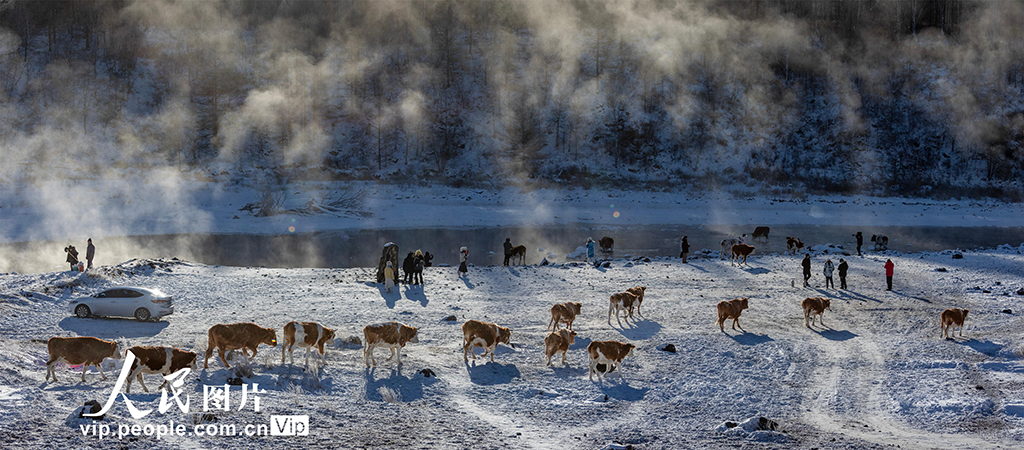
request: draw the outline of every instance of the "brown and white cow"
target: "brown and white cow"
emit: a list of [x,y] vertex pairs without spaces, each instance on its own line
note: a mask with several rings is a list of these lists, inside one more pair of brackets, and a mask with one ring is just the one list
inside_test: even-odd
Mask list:
[[[612,368],[620,365],[624,357],[632,355],[635,345],[614,341],[592,341],[587,348],[590,362],[589,367],[589,371],[590,379],[593,380],[594,373],[598,374],[599,380],[602,376],[601,372],[596,370],[596,366],[600,364],[605,364],[608,369],[606,372],[610,372]],[[622,372],[620,367],[620,377],[622,377]]]
[[494,359],[494,353],[498,344],[503,343],[513,346],[510,342],[511,330],[493,323],[488,323],[475,320],[470,320],[462,325],[464,336],[464,360],[468,362],[468,355],[472,355],[473,359],[476,359],[475,353],[472,351],[474,347],[482,347],[485,351],[482,357],[486,357],[490,352],[490,358],[493,363]]
[[787,251],[794,256],[797,251],[802,251],[804,247],[804,243],[799,238],[793,237],[786,237],[787,243]]
[[[740,298],[727,301],[722,301],[717,304],[718,316],[717,324],[723,332],[724,330],[724,322],[728,319],[733,319],[732,328],[735,330],[738,324],[738,320],[743,310],[748,308],[748,298]],[[742,331],[742,326],[739,327]]]
[[390,322],[374,325],[365,326],[363,331],[365,340],[363,352],[363,359],[368,369],[372,363],[376,367],[376,362],[373,356],[373,350],[377,347],[389,348],[390,352],[389,361],[397,356],[397,364],[401,366],[401,350],[408,343],[419,343],[417,328],[408,326],[398,322]]
[[119,346],[116,342],[104,340],[93,337],[51,337],[47,343],[49,357],[46,367],[46,377],[44,381],[48,381],[51,375],[56,383],[55,365],[62,361],[70,365],[77,365],[82,364],[81,382],[85,382],[85,372],[90,365],[96,366],[103,380],[107,379],[100,365],[105,358],[121,359]]
[[[631,293],[636,296],[635,305],[636,305],[637,313],[640,314],[640,307],[644,299],[645,289],[646,291],[646,286],[636,286],[625,291]],[[632,316],[632,309],[629,310],[630,316]]]
[[[143,388],[145,392],[149,392],[143,380],[143,374],[153,374],[170,375],[186,367],[196,370],[198,356],[195,352],[184,351],[173,347],[151,346],[135,346],[128,349],[135,357],[126,384],[126,393],[130,393],[130,387],[133,379],[137,379]],[[167,384],[166,378],[158,390]]]
[[525,257],[527,249],[524,245],[520,245],[512,248],[510,254],[510,258],[513,262],[517,257],[520,265],[525,263]]
[[321,364],[326,365],[325,349],[324,346],[326,342],[334,339],[335,335],[335,330],[327,328],[316,322],[298,322],[292,321],[285,325],[283,329],[283,339],[281,364],[285,363],[285,353],[287,349],[291,364],[294,364],[293,351],[295,346],[306,349],[305,364],[308,368],[310,350],[316,348],[320,356]]
[[208,346],[205,353],[204,368],[208,368],[208,360],[212,356],[214,348],[218,348],[220,358],[226,369],[230,367],[225,358],[226,351],[241,349],[243,354],[249,359],[248,350],[252,350],[252,358],[256,355],[260,343],[277,347],[276,329],[261,327],[253,323],[246,322],[230,324],[218,324],[211,327],[208,332]]
[[740,264],[747,264],[747,258],[756,247],[745,244],[737,244],[732,247],[732,262],[735,264],[742,256],[742,261]]
[[558,331],[560,323],[564,322],[571,331],[572,325],[577,315],[581,314],[581,308],[582,304],[577,302],[567,302],[558,304],[552,306],[550,310],[551,318],[549,322],[548,329]]
[[968,314],[969,310],[967,309],[951,308],[953,309],[947,309],[942,312],[940,318],[941,337],[944,338],[948,337],[951,338],[954,326],[959,327],[960,331],[960,335],[962,338],[962,332],[965,320]]
[[[810,297],[804,299],[802,302],[802,306],[805,316],[805,326],[809,327],[814,324],[815,315],[819,316],[821,325],[824,326],[823,319],[823,314],[826,309],[830,309],[830,299],[823,297]],[[810,319],[810,325],[808,325],[808,319]]]
[[631,313],[636,296],[629,292],[614,293],[610,297],[610,301],[608,315],[608,323],[610,326],[610,319],[614,311],[616,319],[621,325],[619,310],[630,314],[626,317],[631,317]]
[[576,332],[568,329],[562,329],[549,333],[545,338],[545,354],[547,358],[546,365],[551,365],[551,360],[554,355],[560,352],[563,354],[562,362],[564,366],[567,364],[566,357],[567,351],[571,345],[575,343]]

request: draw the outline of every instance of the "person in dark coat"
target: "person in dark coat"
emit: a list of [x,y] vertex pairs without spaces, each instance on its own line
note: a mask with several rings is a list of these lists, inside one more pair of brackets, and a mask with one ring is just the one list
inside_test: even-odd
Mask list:
[[857,247],[858,256],[862,256],[861,249],[863,242],[864,238],[862,232],[858,231],[854,236],[856,237]]
[[805,256],[802,262],[804,281],[804,286],[809,287],[808,281],[811,277],[811,262],[809,254],[805,254]]
[[424,257],[422,251],[418,250],[415,253],[413,260],[413,271],[412,284],[417,284],[422,285],[423,283],[422,273],[424,268]]
[[892,291],[892,283],[894,272],[894,263],[888,258],[884,266],[886,272],[887,286],[887,291]]
[[840,289],[847,290],[846,278],[848,271],[848,264],[845,260],[841,258],[840,263],[838,267],[838,273],[840,280],[841,284]]
[[461,247],[459,252],[460,258],[460,264],[458,270],[459,277],[468,276],[468,256],[469,252],[467,247]]
[[410,251],[407,256],[403,261],[402,266],[402,270],[404,274],[403,282],[408,285],[412,283],[413,276],[414,270],[414,253]]
[[74,246],[70,245],[64,249],[67,254],[66,262],[70,264],[70,270],[77,270],[76,267],[78,264],[78,253]]
[[683,263],[687,263],[687,256],[689,252],[689,245],[687,236],[683,236],[681,240],[681,252],[680,256]]
[[87,241],[87,250],[86,255],[87,265],[86,269],[91,269],[93,264],[93,260],[95,253],[95,248],[92,242],[91,237]]
[[513,246],[510,241],[510,238],[506,238],[506,240],[503,245],[504,251],[504,261],[503,265],[508,266],[511,257]]

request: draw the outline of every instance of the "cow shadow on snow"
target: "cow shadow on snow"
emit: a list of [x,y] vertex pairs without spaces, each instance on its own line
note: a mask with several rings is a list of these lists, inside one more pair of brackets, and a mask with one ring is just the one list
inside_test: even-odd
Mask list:
[[[631,322],[629,319],[622,321],[622,326],[615,329],[628,339],[633,340],[642,340],[651,338],[661,330],[662,326],[658,323],[648,319],[644,318],[640,320],[633,319]],[[577,337],[577,342],[580,340]]]
[[857,337],[858,335],[847,330],[836,330],[826,325],[824,329],[820,329],[810,328],[811,331],[826,339],[833,341],[845,341]]
[[[635,388],[628,385],[628,379],[623,379],[618,376],[609,374],[605,378],[604,384],[601,385],[601,390],[606,397],[615,399],[621,401],[638,401],[643,399],[649,390],[648,388]],[[615,373],[622,369],[617,367]],[[617,382],[619,384],[610,384]]]
[[465,365],[471,382],[478,385],[491,385],[506,384],[510,383],[513,379],[522,377],[519,370],[513,363],[504,364],[488,361],[482,364],[479,359],[475,361],[466,362]]
[[140,322],[135,319],[109,318],[90,318],[66,317],[57,324],[61,329],[73,332],[81,336],[91,336],[106,339],[145,337],[150,337],[158,334],[170,324],[165,320],[160,320],[153,322]]
[[771,273],[771,270],[761,267],[752,267],[748,266],[744,267],[740,266],[741,270],[753,275],[759,275]]
[[748,332],[744,330],[742,334],[734,335],[730,334],[726,331],[725,335],[742,345],[751,346],[774,341],[771,337],[763,334],[759,334]]
[[1000,354],[1004,348],[1002,344],[998,344],[991,341],[981,341],[971,338],[964,340],[957,341],[956,338],[964,339],[958,336],[953,339],[956,343],[969,347],[980,353],[990,356],[1005,356]]
[[[397,400],[404,402],[409,402],[422,399],[424,395],[424,385],[431,385],[437,381],[436,377],[425,377],[414,372],[411,376],[404,376],[402,365],[389,369],[378,370],[377,366],[365,370],[365,379],[363,393],[363,398],[369,401],[387,401],[392,400],[385,397],[393,392],[398,394]],[[378,374],[387,375],[378,377]]]

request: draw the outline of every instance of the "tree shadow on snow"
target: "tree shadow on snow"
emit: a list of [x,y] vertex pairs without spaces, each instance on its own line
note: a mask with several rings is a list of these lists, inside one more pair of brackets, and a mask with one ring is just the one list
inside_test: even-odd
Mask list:
[[773,339],[766,335],[761,335],[744,331],[743,334],[737,335],[732,335],[728,333],[725,333],[726,335],[741,345],[751,346],[773,341]]
[[[437,381],[436,377],[425,377],[416,373],[407,377],[402,374],[402,365],[394,368],[380,371],[375,367],[365,370],[365,379],[363,393],[363,398],[369,401],[387,401],[381,388],[384,388],[398,394],[398,400],[402,402],[409,402],[422,399],[424,395],[424,385],[431,385]],[[388,375],[378,378],[378,372]]]
[[407,285],[404,291],[404,295],[408,300],[415,301],[420,303],[422,307],[426,307],[429,302],[429,300],[425,295],[424,289],[422,284],[418,285]]
[[631,323],[628,319],[622,322],[623,326],[616,328],[623,336],[631,340],[642,340],[651,338],[662,329],[662,325],[646,318],[638,321],[634,319]]
[[155,336],[170,324],[165,320],[159,320],[155,322],[140,322],[135,319],[119,318],[80,318],[72,316],[63,319],[57,324],[61,329],[73,332],[81,336],[91,336],[106,339],[114,339],[122,337],[130,338],[148,336]]
[[513,379],[521,377],[520,372],[514,363],[502,364],[495,362],[490,362],[488,358],[486,363],[479,364],[473,360],[465,363],[466,369],[472,383],[480,385],[486,385],[509,384]]

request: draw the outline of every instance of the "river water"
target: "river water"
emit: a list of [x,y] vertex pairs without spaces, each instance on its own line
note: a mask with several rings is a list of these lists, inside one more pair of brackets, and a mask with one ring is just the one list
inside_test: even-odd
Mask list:
[[[752,232],[753,227],[723,226],[692,227],[675,225],[619,227],[578,225],[565,227],[353,230],[341,230],[278,235],[226,234],[186,234],[93,238],[97,249],[95,265],[113,265],[135,258],[176,257],[211,265],[286,267],[375,267],[384,243],[394,242],[400,246],[400,260],[410,251],[418,249],[435,254],[434,264],[458,265],[458,248],[465,245],[470,251],[469,262],[479,265],[501,264],[503,259],[502,242],[510,237],[513,244],[527,246],[526,264],[537,264],[543,259],[561,261],[591,236],[595,241],[606,235],[616,240],[612,256],[678,256],[680,236],[687,235],[691,246],[691,255],[703,249],[719,251],[721,240]],[[984,248],[1007,244],[1015,247],[1024,243],[1024,227],[1001,228],[991,227],[889,227],[860,228],[841,226],[819,226],[785,225],[772,227],[769,242],[749,242],[757,247],[755,253],[785,252],[785,236],[797,236],[809,245],[839,244],[855,254],[855,231],[862,231],[865,236],[864,251],[872,251],[869,239],[872,233],[889,236],[889,250],[910,252]],[[0,272],[37,273],[68,269],[63,248],[69,244],[75,245],[84,259],[85,242],[34,241],[0,244]]]

